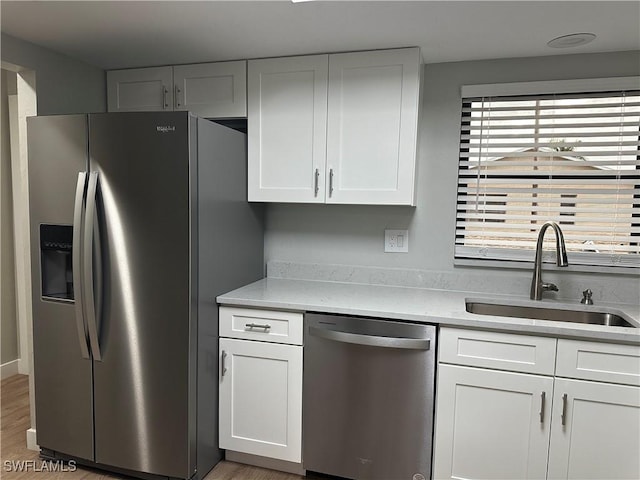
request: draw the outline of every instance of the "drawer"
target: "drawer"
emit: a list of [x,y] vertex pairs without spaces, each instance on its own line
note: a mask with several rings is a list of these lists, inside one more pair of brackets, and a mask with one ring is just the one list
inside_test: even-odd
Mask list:
[[220,337],[256,340],[278,343],[302,345],[303,335],[303,314],[298,312],[288,312],[221,306],[219,312]]
[[519,372],[553,375],[555,367],[556,339],[552,338],[522,335],[451,328],[441,328],[439,343],[439,362],[446,363],[480,367]]
[[559,339],[558,344],[558,350],[556,372],[556,376],[631,385],[640,385],[640,346],[622,345],[573,340]]

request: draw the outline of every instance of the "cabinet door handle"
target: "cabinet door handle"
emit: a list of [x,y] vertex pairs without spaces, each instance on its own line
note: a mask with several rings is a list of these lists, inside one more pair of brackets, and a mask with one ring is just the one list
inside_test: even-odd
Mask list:
[[162,88],[163,94],[163,109],[165,109],[169,107],[168,100],[168,90],[163,84]]
[[562,395],[562,400],[563,404],[562,406],[561,421],[561,425],[564,426],[566,425],[567,404],[567,395],[566,393]]
[[544,423],[544,416],[545,406],[546,396],[546,392],[543,391],[541,394],[541,403],[539,415],[540,419],[540,423]]
[[330,169],[329,186],[329,195],[331,198],[333,191],[333,181],[334,173],[333,169]]
[[319,169],[316,168],[315,170],[314,179],[314,196],[317,197],[319,190]]
[[255,328],[263,329],[266,331],[270,330],[271,329],[271,325],[267,324],[262,324],[248,323],[250,324],[245,324],[245,328],[251,330]]
[[174,87],[174,99],[176,107],[176,108],[180,107],[179,94],[182,92],[177,84]]
[[222,376],[223,378],[227,371],[226,364],[225,366],[227,354],[226,351],[223,350],[221,356],[221,378]]

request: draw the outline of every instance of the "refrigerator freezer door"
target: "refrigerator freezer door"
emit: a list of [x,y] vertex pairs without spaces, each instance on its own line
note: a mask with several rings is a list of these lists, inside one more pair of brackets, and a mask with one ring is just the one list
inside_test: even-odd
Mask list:
[[95,269],[96,294],[98,338],[101,361],[94,360],[95,462],[124,469],[180,478],[189,478],[195,473],[195,374],[196,370],[194,284],[196,255],[192,249],[196,213],[194,208],[196,163],[189,156],[197,149],[192,145],[195,122],[186,112],[152,114],[142,113],[103,114],[90,115],[90,171],[99,173],[96,214],[100,242],[102,268]]
[[[74,299],[43,299],[42,286],[40,224],[73,226],[76,189],[79,173],[87,170],[87,117],[83,115],[28,118],[29,172],[33,322],[35,397],[38,443],[41,447],[68,455],[93,461],[92,363],[87,354],[87,341],[81,316],[79,328],[77,323]],[[73,290],[78,291],[79,285],[74,285]],[[73,277],[77,278],[76,264]]]

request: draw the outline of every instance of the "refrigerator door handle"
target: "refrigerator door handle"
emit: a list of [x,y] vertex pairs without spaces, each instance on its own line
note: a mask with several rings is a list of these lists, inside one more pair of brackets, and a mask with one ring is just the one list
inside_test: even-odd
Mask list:
[[84,227],[83,263],[86,311],[89,337],[93,359],[97,361],[102,361],[98,338],[94,289],[93,253],[94,237],[94,224],[96,212],[96,201],[98,181],[98,172],[91,172],[89,176]]
[[82,287],[83,283],[81,279],[82,273],[81,257],[82,247],[82,218],[85,188],[86,184],[86,172],[79,172],[78,177],[75,196],[73,228],[72,251],[72,273],[74,289],[74,296],[76,323],[82,358],[90,359],[87,343],[87,333],[84,319]]

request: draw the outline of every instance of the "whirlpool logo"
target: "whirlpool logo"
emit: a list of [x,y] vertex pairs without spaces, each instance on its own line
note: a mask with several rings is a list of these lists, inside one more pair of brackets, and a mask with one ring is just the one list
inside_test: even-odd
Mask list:
[[156,126],[156,132],[166,133],[173,132],[177,129],[176,128],[175,126],[163,125]]

